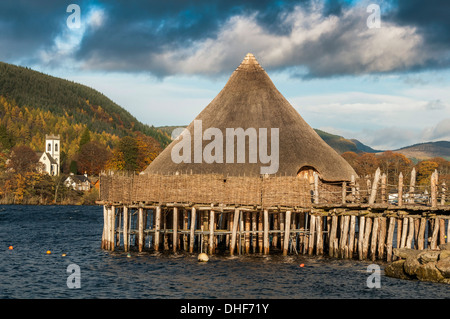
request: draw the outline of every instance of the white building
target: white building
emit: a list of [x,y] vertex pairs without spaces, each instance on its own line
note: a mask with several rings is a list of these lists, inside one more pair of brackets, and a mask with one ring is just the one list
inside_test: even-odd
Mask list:
[[64,185],[67,187],[71,187],[75,190],[82,191],[89,191],[91,188],[91,183],[87,175],[75,175],[71,172],[68,178],[64,181]]
[[52,176],[58,176],[60,173],[60,135],[46,135],[45,147],[45,151],[39,154],[39,161],[41,164],[41,171],[47,173]]

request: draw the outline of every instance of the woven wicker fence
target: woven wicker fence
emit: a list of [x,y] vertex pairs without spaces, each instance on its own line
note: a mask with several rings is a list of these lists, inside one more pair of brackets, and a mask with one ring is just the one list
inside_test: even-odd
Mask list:
[[100,177],[100,200],[106,202],[121,202],[125,204],[136,202],[152,202],[165,203],[169,202],[207,204],[212,203],[230,205],[251,205],[267,207],[274,206],[292,206],[311,207],[311,201],[310,185],[306,181],[293,177],[286,176],[261,178],[257,177],[225,177],[211,174],[207,175],[200,174],[184,175],[144,175],[104,175]]

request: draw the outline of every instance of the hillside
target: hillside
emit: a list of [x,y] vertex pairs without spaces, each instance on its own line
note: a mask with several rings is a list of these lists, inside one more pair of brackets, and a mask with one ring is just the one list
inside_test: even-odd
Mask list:
[[152,137],[164,147],[169,143],[170,139],[164,132],[140,122],[127,111],[96,90],[80,84],[51,76],[26,68],[0,62],[0,125],[6,129],[6,133],[18,144],[30,146],[37,151],[43,148],[45,134],[60,134],[65,152],[69,155],[75,152],[82,132],[87,128],[91,131],[93,138],[112,148],[119,139],[124,136],[132,136],[139,133]]
[[439,141],[437,142],[420,143],[414,145],[401,148],[394,151],[400,153],[401,153],[407,157],[412,158],[419,160],[430,159],[430,158],[441,157],[447,160],[450,160],[450,142],[446,141]]

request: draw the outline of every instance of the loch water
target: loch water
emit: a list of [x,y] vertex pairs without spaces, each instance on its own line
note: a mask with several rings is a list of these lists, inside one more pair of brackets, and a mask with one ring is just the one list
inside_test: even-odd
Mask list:
[[[147,251],[140,253],[132,251],[130,256],[120,250],[109,252],[100,248],[103,225],[103,209],[98,206],[32,206],[6,205],[0,207],[0,299],[203,299],[259,299],[263,300],[280,299],[448,299],[450,295],[449,285],[391,278],[384,275],[385,262],[375,262],[380,268],[379,288],[371,288],[369,283],[372,274],[370,261],[342,260],[323,257],[296,255],[283,256],[276,253],[265,256],[261,255],[231,256],[224,254],[210,256],[209,262],[203,263],[197,261],[197,254]],[[73,268],[78,267],[78,287],[69,284],[75,282]]]

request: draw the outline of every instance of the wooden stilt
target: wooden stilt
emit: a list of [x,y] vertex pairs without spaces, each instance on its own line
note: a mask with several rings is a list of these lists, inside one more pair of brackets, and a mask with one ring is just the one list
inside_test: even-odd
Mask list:
[[414,203],[414,193],[415,189],[416,175],[416,171],[414,167],[411,172],[410,186],[409,191],[409,195],[408,202],[410,203]]
[[378,184],[378,181],[379,183],[381,172],[379,167],[376,171],[373,184],[372,185],[371,193],[370,196],[369,200],[369,204],[374,204],[375,202],[376,196]]
[[431,207],[437,207],[437,190],[438,174],[436,169],[435,171],[431,176],[431,181],[430,179],[431,185]]
[[323,253],[323,233],[322,229],[323,223],[322,216],[316,216],[316,255],[322,255]]
[[350,216],[346,215],[345,216],[341,216],[343,223],[343,224],[340,241],[340,254],[341,258],[348,258],[348,236],[349,224]]
[[155,228],[154,241],[154,247],[155,251],[159,251],[160,240],[161,214],[161,206],[157,206],[156,209],[155,214],[156,212],[155,221],[155,225],[154,230]]
[[142,252],[144,243],[144,223],[143,212],[143,208],[139,208],[138,211],[138,251],[141,252]]
[[233,255],[234,255],[234,251],[236,247],[237,231],[237,230],[239,223],[239,217],[240,213],[239,209],[235,209],[233,215],[232,234],[230,248],[230,254]]
[[397,229],[396,244],[396,248],[401,248],[401,244],[403,220],[401,218],[397,218]]
[[332,257],[336,255],[335,249],[336,249],[335,245],[335,241],[337,232],[338,216],[334,215],[333,214],[331,221],[331,229],[329,243],[329,256]]
[[310,215],[310,228],[309,226],[310,234],[308,250],[308,255],[312,255],[313,254],[315,239],[315,228],[316,218],[314,215]]
[[257,213],[256,211],[251,213],[252,215],[252,221],[251,225],[252,229],[252,241],[251,246],[252,244],[252,249],[253,253],[256,253],[257,247]]
[[403,204],[403,176],[402,172],[400,172],[398,180],[398,206],[402,206]]
[[129,226],[128,223],[129,218],[128,213],[128,208],[129,207],[125,206],[123,208],[123,235],[124,247],[124,251],[127,252],[129,251],[129,246],[128,229]]
[[445,205],[446,199],[446,190],[447,190],[445,181],[442,182],[441,195],[441,200],[440,204],[443,206]]
[[167,211],[165,208],[163,219],[163,227],[164,231],[163,236],[163,244],[164,250],[169,250],[168,236],[167,232],[168,220],[167,222],[168,216]]
[[172,247],[174,254],[177,250],[178,236],[178,209],[179,208],[175,207],[173,209],[173,223],[172,238],[173,238],[172,243]]
[[263,211],[264,217],[264,236],[263,240],[264,244],[264,253],[265,255],[269,254],[269,213],[267,209]]
[[262,253],[263,251],[263,219],[262,212],[259,212],[257,213],[258,217],[258,249],[259,253]]
[[196,209],[197,208],[193,207],[191,209],[191,216],[190,233],[189,252],[193,254],[195,242],[195,237],[196,219]]
[[384,255],[386,236],[387,229],[386,224],[387,222],[385,217],[380,217],[379,220],[379,227],[378,246],[378,259],[384,259]]
[[359,260],[363,260],[364,256],[363,248],[364,244],[365,223],[365,218],[364,216],[360,216],[359,220],[358,229],[358,256]]
[[290,228],[291,211],[286,211],[285,216],[285,227],[283,243],[283,255],[286,256],[288,251],[289,246]]
[[214,210],[212,210],[210,211],[209,228],[209,254],[213,254],[215,250],[214,239],[215,218],[215,214]]
[[423,250],[425,247],[425,233],[426,227],[427,221],[426,223],[426,218],[420,218],[420,224],[418,234],[418,238],[417,242],[418,248],[419,250]]
[[113,251],[114,251],[115,245],[114,241],[115,229],[115,206],[111,206],[110,211],[110,219],[111,217],[110,226],[110,250]]
[[[278,213],[274,213],[273,216],[274,230],[280,230],[279,223],[279,215]],[[272,242],[272,246],[276,248],[278,243],[278,233],[274,233],[273,235]]]
[[368,255],[368,251],[370,239],[370,237],[372,229],[372,218],[366,218],[365,225],[364,237],[363,242],[363,259],[367,259]]
[[402,232],[400,248],[402,248],[406,247],[406,241],[408,229],[408,219],[406,216],[404,219],[403,217]]
[[420,220],[419,218],[414,218],[414,249],[418,249],[418,236],[419,232]]
[[353,258],[354,248],[355,230],[356,226],[356,217],[357,216],[353,215],[351,216],[350,217],[350,224],[349,237],[349,241],[348,248],[349,246],[348,256],[349,258]]
[[408,233],[406,243],[406,247],[408,248],[412,248],[412,243],[414,235],[414,219],[411,217],[409,217],[408,220],[409,223],[408,228]]
[[394,217],[390,217],[389,220],[389,225],[387,238],[386,247],[386,253],[387,257],[386,258],[388,262],[391,262],[392,261],[393,241],[395,226],[395,219]]
[[247,255],[250,251],[250,236],[251,216],[251,212],[243,212],[243,213],[245,217],[245,232],[246,232],[244,236],[245,240],[245,252]]
[[105,249],[106,248],[106,244],[107,226],[107,208],[105,204],[103,207],[103,230],[102,234],[101,249]]
[[280,236],[280,248],[283,249],[284,247],[284,239],[285,221],[285,214],[284,212],[280,212],[279,215],[280,226],[280,230],[282,230],[283,231]]
[[[299,244],[299,250],[298,248],[299,253],[304,253],[305,247],[305,235],[304,233],[300,233]],[[299,227],[300,230],[305,231],[305,212],[301,212],[300,214]]]
[[439,218],[435,218],[434,220],[433,231],[430,246],[430,248],[434,250],[437,249],[438,237],[439,229],[440,227]]
[[379,224],[379,219],[380,218],[376,217],[374,219],[373,217],[372,239],[371,237],[370,252],[371,260],[374,261],[375,261],[376,257],[377,243],[378,230]]

